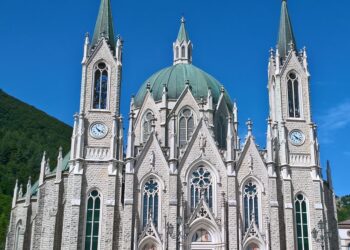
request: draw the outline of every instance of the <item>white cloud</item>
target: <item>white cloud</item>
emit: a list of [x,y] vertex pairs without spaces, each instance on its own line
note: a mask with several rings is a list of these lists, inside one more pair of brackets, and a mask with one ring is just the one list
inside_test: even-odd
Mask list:
[[340,129],[347,128],[345,127],[350,126],[350,101],[348,100],[344,102],[339,104],[338,106],[331,108],[325,113],[318,117],[319,128],[320,134],[320,138],[323,143],[329,143],[333,141],[331,136],[335,132]]

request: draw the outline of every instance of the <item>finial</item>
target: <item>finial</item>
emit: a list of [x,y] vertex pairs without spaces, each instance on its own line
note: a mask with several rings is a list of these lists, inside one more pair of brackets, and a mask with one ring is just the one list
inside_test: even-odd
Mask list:
[[183,15],[181,18],[181,23],[185,23],[185,19]]
[[293,52],[295,49],[295,45],[293,41],[291,41],[290,44],[290,48]]
[[148,80],[146,87],[149,91],[151,89],[151,85],[149,81]]
[[221,93],[224,93],[225,91],[224,85],[223,87],[222,85],[220,89]]
[[247,122],[246,123],[248,130],[248,135],[251,135],[252,133],[253,122],[252,122],[250,118],[249,118]]
[[23,184],[20,184],[20,189],[19,190],[18,197],[21,198],[23,197]]
[[43,152],[42,162],[45,162],[46,158],[46,151]]
[[188,80],[186,80],[185,83],[186,86],[189,86],[190,85],[190,81]]
[[47,161],[45,170],[45,174],[49,174],[50,172],[50,158],[48,158]]

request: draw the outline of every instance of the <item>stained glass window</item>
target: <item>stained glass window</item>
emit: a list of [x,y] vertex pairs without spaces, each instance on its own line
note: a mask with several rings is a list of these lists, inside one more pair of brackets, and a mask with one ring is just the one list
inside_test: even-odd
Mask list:
[[300,194],[296,196],[295,201],[295,214],[296,220],[297,234],[297,238],[298,250],[309,250],[309,239],[308,234],[309,236],[308,227],[308,218],[307,203],[305,198],[304,195]]
[[86,224],[85,250],[98,250],[99,235],[101,204],[101,196],[99,192],[95,190],[89,194],[89,195],[87,203]]
[[288,107],[289,117],[298,118],[300,118],[300,111],[299,92],[299,83],[297,75],[294,73],[290,73],[288,76],[288,82],[287,80],[288,88]]
[[152,131],[152,125],[153,113],[150,111],[148,111],[144,116],[142,124],[143,138],[143,142],[146,143]]
[[179,116],[179,143],[180,147],[182,147],[187,144],[187,142],[191,139],[194,129],[194,121],[193,112],[189,109],[187,108],[183,110],[182,111]]
[[143,216],[143,224],[144,228],[146,226],[148,222],[148,218],[152,217],[153,224],[157,227],[158,223],[158,219],[159,199],[159,186],[156,180],[152,178],[149,181],[145,183],[143,191],[143,210],[142,208]]
[[107,67],[105,63],[99,63],[95,68],[94,83],[93,104],[93,108],[96,109],[107,109],[107,103],[108,83],[108,71]]
[[191,209],[194,210],[199,202],[201,195],[203,195],[210,209],[213,205],[213,179],[211,174],[208,169],[207,170],[204,166],[200,166],[193,171],[190,182],[191,183],[190,187],[191,195]]
[[254,213],[255,224],[259,227],[259,208],[258,193],[257,186],[253,182],[249,182],[249,183],[245,185],[244,190],[243,200],[245,201],[243,202],[244,208],[244,217],[245,229],[246,231],[249,227],[253,218],[252,217]]

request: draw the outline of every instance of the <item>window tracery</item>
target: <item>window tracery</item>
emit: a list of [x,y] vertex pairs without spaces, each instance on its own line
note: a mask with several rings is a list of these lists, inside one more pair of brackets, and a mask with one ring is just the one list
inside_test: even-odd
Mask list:
[[94,190],[89,194],[87,203],[86,224],[85,249],[86,250],[96,250],[98,249],[99,239],[100,219],[101,209],[101,197],[100,193],[96,190]]
[[108,84],[108,71],[107,67],[105,63],[102,62],[95,66],[94,82],[93,101],[93,109],[103,109],[101,110],[107,109],[107,104]]
[[191,185],[190,184],[191,194],[191,209],[194,210],[199,202],[201,197],[203,196],[209,207],[211,209],[213,205],[213,179],[211,174],[210,171],[203,166],[200,166],[192,173],[190,181]]
[[145,184],[143,190],[143,206],[142,210],[143,216],[143,226],[144,228],[147,224],[150,217],[152,218],[152,222],[156,228],[158,224],[158,218],[159,198],[159,185],[157,181],[153,178],[149,179]]
[[255,222],[258,228],[259,226],[259,202],[257,185],[252,182],[250,182],[244,186],[243,194],[244,216],[245,229],[246,231],[249,227],[254,215]]
[[300,118],[300,109],[299,90],[299,82],[298,78],[296,74],[292,72],[293,73],[288,74],[287,80],[288,92],[288,109],[289,117],[298,118]]
[[308,215],[307,202],[304,195],[300,194],[298,194],[295,199],[295,214],[296,220],[297,234],[297,238],[298,250],[309,250],[309,242],[308,219]]
[[191,139],[194,129],[194,116],[192,110],[188,108],[186,108],[182,110],[179,115],[179,146],[182,147],[187,144],[187,142]]

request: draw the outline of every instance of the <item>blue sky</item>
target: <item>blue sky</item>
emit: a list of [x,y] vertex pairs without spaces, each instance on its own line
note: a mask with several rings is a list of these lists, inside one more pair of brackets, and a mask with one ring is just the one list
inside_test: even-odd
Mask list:
[[[177,34],[181,15],[186,16],[188,32],[194,45],[194,64],[211,74],[224,84],[231,97],[238,101],[240,128],[241,135],[246,133],[245,121],[250,117],[254,123],[254,131],[258,144],[265,146],[266,119],[268,114],[267,83],[268,50],[276,44],[281,1],[277,0],[252,1],[234,0],[209,1],[185,0],[172,1],[156,0],[143,1],[127,0],[112,0],[112,4],[116,33],[121,34],[125,42],[124,50],[122,100],[122,113],[126,118],[130,97],[152,73],[172,63],[172,44]],[[0,88],[12,95],[30,104],[67,123],[72,124],[74,112],[78,111],[80,87],[82,48],[85,32],[92,33],[98,12],[99,0],[38,0],[34,1],[18,0],[16,1],[2,1],[0,5],[0,69]],[[350,76],[349,72],[350,44],[350,2],[346,0],[329,1],[323,0],[313,0],[301,1],[289,0],[289,7],[298,47],[307,46],[311,75],[311,91],[313,118],[318,125],[323,167],[327,159],[331,160],[335,188],[338,195],[350,194],[350,133]]]

